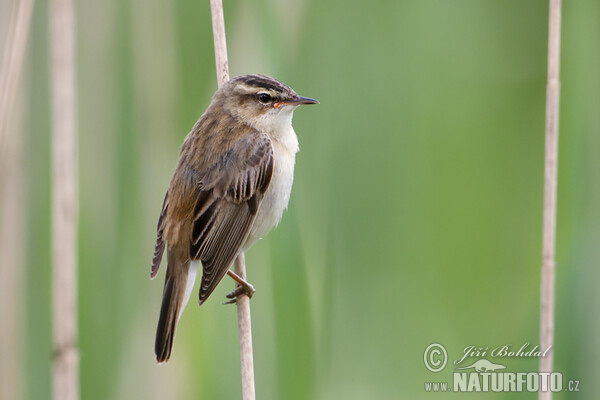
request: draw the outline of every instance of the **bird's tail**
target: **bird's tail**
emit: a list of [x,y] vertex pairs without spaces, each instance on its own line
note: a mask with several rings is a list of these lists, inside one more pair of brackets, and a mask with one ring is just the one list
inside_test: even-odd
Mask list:
[[179,318],[189,299],[194,284],[198,263],[188,263],[185,265],[179,261],[169,253],[169,263],[164,286],[163,297],[159,319],[157,327],[155,345],[155,351],[157,362],[162,363],[168,361],[170,357],[174,339],[176,328]]

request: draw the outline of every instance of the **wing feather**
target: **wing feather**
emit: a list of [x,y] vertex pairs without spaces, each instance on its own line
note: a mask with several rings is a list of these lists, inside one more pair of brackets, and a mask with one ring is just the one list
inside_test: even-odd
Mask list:
[[165,216],[166,216],[168,204],[168,191],[164,199],[161,213],[158,221],[157,228],[157,236],[152,264],[151,271],[151,280],[155,277],[158,272],[161,263],[164,250],[165,246],[164,237],[164,230],[166,222]]
[[273,170],[273,152],[270,139],[266,135],[255,132],[252,134],[244,135],[223,158],[202,180],[196,202],[190,245],[190,258],[194,260],[201,259],[203,271],[199,294],[200,305],[208,298],[225,275],[246,240],[272,176]]

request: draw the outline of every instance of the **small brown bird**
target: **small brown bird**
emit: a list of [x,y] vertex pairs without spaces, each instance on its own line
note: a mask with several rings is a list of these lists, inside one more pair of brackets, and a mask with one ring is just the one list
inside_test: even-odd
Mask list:
[[229,295],[233,300],[242,293],[253,294],[254,288],[228,269],[235,258],[278,224],[288,204],[292,186],[295,155],[298,150],[298,141],[291,124],[294,109],[301,104],[317,104],[316,100],[299,96],[291,88],[272,78],[262,75],[247,75],[234,78],[225,84],[214,94],[211,104],[194,126],[183,143],[178,164],[165,197],[157,228],[157,238],[151,272],[151,279],[157,275],[166,243],[168,261],[161,310],[156,334],[155,353],[159,363],[169,361],[177,323],[191,295],[199,263],[203,264],[198,303],[203,304],[226,274],[230,274],[241,286]]

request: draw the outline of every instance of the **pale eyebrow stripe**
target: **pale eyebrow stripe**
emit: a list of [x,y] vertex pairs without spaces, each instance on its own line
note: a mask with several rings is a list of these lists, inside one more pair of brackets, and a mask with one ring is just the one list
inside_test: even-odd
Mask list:
[[252,93],[256,93],[256,87],[251,86],[244,83],[239,83],[236,87],[236,89],[238,89],[243,92],[248,94]]

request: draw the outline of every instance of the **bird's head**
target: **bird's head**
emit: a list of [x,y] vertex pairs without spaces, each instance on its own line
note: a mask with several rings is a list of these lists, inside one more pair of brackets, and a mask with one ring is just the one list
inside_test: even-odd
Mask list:
[[264,75],[246,75],[233,78],[217,91],[213,100],[213,104],[221,105],[225,111],[230,113],[246,123],[260,130],[269,131],[275,130],[286,124],[291,124],[293,112],[297,106],[304,104],[318,104],[317,100],[300,96],[291,88],[275,79]]

